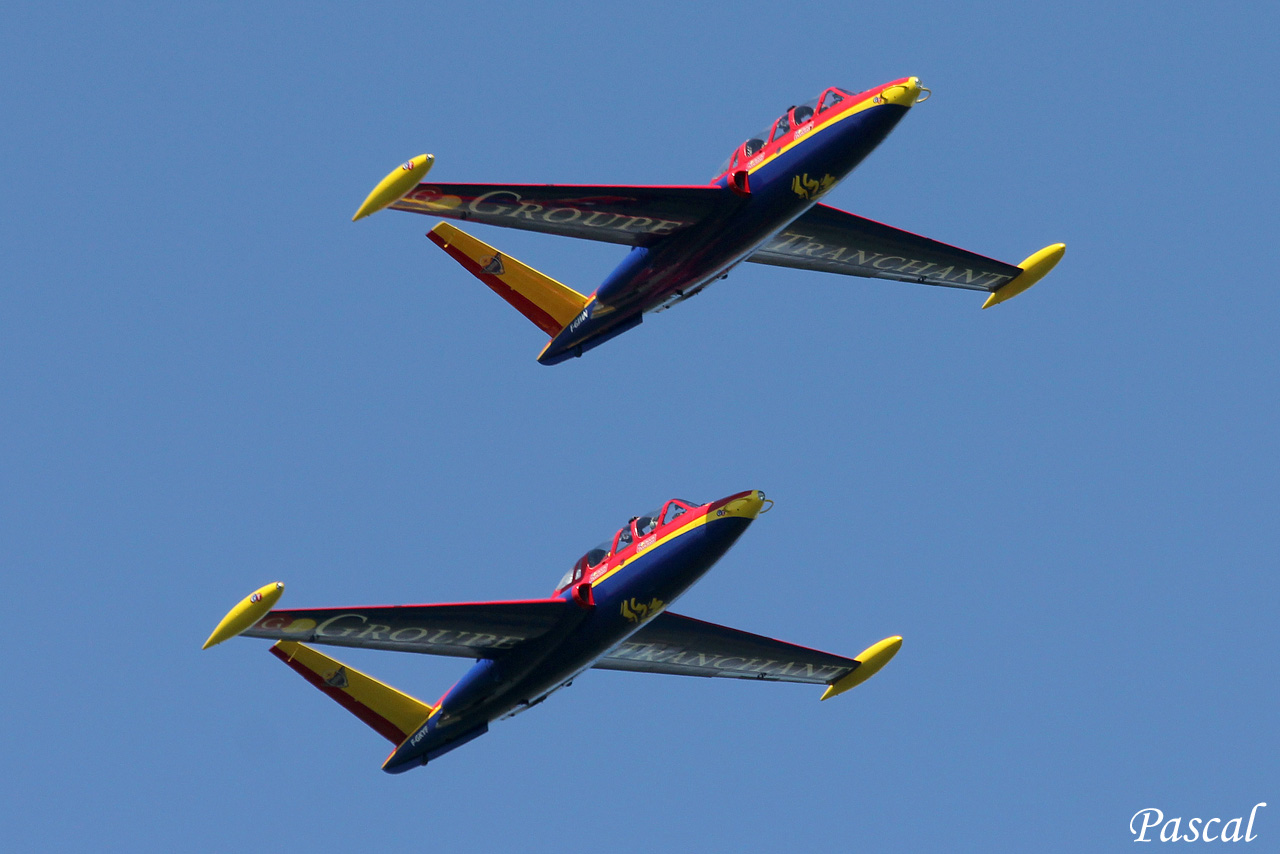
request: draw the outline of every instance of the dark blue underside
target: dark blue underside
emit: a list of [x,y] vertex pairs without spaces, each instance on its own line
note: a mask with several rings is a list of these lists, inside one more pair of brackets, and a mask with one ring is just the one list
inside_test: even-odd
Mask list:
[[664,608],[681,595],[716,563],[749,526],[750,520],[739,517],[716,518],[641,556],[612,577],[598,584],[593,591],[595,606],[588,611],[576,611],[570,619],[577,621],[566,634],[550,633],[548,643],[532,642],[498,661],[483,658],[467,672],[443,699],[440,713],[432,717],[424,729],[399,748],[384,770],[395,774],[421,764],[485,733],[489,722],[519,707],[536,702],[621,642],[642,624],[625,618],[622,605],[632,600],[647,605],[658,599]]
[[[742,197],[729,190],[727,176],[715,183],[726,191],[721,211],[691,228],[644,250],[633,250],[605,280],[588,309],[588,316],[561,331],[538,359],[543,364],[556,364],[578,355],[640,324],[642,314],[671,298],[699,288],[751,254],[759,246],[815,204],[817,200],[800,197],[792,188],[794,178],[805,175],[817,182],[829,176],[835,182],[842,180],[888,135],[909,109],[893,103],[873,107],[818,132],[769,162],[750,176],[750,196]],[[601,304],[611,310],[600,311]]]

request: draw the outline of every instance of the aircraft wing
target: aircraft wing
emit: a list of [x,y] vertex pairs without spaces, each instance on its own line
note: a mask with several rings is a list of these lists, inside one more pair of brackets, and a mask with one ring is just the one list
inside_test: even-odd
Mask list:
[[822,684],[831,684],[861,665],[860,661],[664,611],[594,664],[595,668],[707,677],[723,677]]
[[520,184],[437,184],[421,183],[389,208],[479,223],[632,246],[649,246],[666,236],[688,228],[720,212],[733,209],[742,200],[728,189],[709,186],[636,186]]
[[818,203],[747,259],[751,262],[850,275],[992,292],[1024,272],[1023,268],[987,257]]
[[563,599],[521,601],[312,609],[272,610],[243,632],[242,636],[319,644],[475,658],[499,658],[507,651],[548,631],[575,606]]

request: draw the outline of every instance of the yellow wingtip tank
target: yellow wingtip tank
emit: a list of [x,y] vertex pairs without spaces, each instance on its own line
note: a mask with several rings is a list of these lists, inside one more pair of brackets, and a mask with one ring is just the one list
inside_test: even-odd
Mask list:
[[398,201],[417,185],[430,169],[434,161],[433,154],[421,154],[395,168],[374,188],[354,215],[351,221],[356,221],[379,211]]
[[876,673],[895,656],[902,644],[902,636],[892,636],[872,645],[854,658],[860,662],[860,666],[829,685],[820,699],[824,701],[847,691],[863,683]]
[[279,599],[284,591],[284,584],[280,582],[273,582],[258,589],[242,600],[227,613],[203,645],[202,649],[207,649],[239,634],[253,625],[266,614]]
[[1019,266],[1023,272],[991,294],[982,306],[984,310],[1014,297],[1029,289],[1052,270],[1061,259],[1065,251],[1065,244],[1057,243],[1043,248],[1026,259]]

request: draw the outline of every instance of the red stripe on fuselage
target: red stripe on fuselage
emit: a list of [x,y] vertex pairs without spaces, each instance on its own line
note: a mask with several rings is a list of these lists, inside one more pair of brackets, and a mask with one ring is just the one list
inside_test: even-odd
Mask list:
[[[652,537],[656,538],[654,544],[648,548],[656,548],[666,544],[662,541],[673,533],[737,499],[749,496],[753,491],[747,490],[707,504],[696,507],[658,527],[652,532],[616,554],[590,572],[587,577],[593,585],[613,573],[619,565],[631,559],[636,553],[636,549],[639,543]],[[568,595],[569,587],[560,593],[560,599]]]
[[[810,130],[805,133],[805,137],[811,136],[832,123],[848,115],[855,107],[893,87],[905,84],[911,79],[901,78],[848,97],[841,105],[827,110],[815,116]],[[785,135],[768,143],[756,154],[743,163],[737,168],[751,172],[757,170],[779,153],[785,147],[795,141],[797,131],[810,123],[806,123],[792,129]],[[710,183],[714,185],[734,170],[730,169],[714,178]],[[747,166],[752,160],[756,160],[753,165]]]

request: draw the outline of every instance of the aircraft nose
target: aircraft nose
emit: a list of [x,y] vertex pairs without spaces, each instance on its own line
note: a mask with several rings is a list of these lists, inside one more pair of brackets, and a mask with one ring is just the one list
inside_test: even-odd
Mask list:
[[909,77],[904,80],[898,81],[886,87],[880,94],[883,103],[890,103],[909,108],[918,102],[921,91],[928,92],[921,85],[918,77]]
[[725,500],[724,504],[713,511],[713,518],[723,518],[732,517],[743,518],[749,521],[754,520],[760,513],[766,501],[765,494],[759,490],[752,490],[732,496]]

